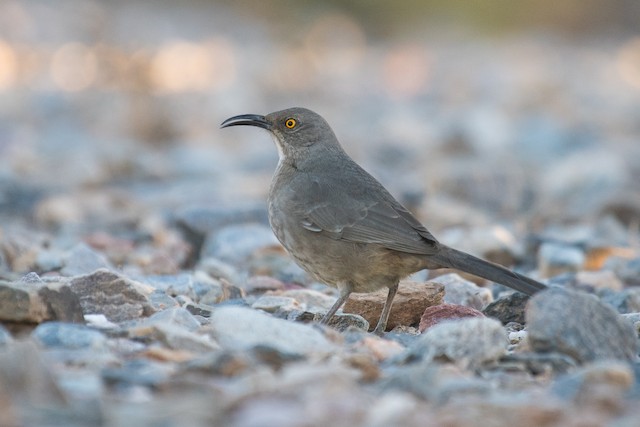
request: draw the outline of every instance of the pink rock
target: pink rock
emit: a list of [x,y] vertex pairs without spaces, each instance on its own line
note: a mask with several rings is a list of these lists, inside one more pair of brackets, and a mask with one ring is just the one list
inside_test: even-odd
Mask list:
[[459,319],[469,317],[485,317],[483,313],[473,308],[461,305],[447,304],[442,304],[434,306],[428,307],[424,311],[420,321],[419,329],[422,333],[427,329],[443,321],[448,320]]

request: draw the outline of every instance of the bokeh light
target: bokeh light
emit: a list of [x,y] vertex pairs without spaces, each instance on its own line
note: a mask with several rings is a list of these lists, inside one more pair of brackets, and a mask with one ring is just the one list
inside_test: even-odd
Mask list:
[[87,46],[83,44],[74,42],[70,43],[66,43],[56,50],[51,60],[50,69],[51,78],[56,86],[65,91],[75,92],[86,89],[95,81],[97,73],[97,59],[95,53]]
[[8,88],[15,84],[18,74],[18,63],[17,56],[13,48],[8,43],[3,40],[0,40],[0,91]]
[[215,39],[203,44],[180,41],[173,41],[162,46],[151,62],[150,77],[159,92],[172,92],[195,91],[209,89],[217,89],[229,86],[235,78],[235,62],[233,52],[227,41]]
[[385,89],[390,97],[398,99],[404,99],[416,95],[425,90],[428,84],[430,65],[430,61],[424,47],[413,45],[405,45],[392,50],[386,55],[382,63],[383,71],[383,84]]
[[621,77],[627,83],[636,89],[640,89],[640,37],[635,37],[623,45],[618,54],[617,63],[617,67]]

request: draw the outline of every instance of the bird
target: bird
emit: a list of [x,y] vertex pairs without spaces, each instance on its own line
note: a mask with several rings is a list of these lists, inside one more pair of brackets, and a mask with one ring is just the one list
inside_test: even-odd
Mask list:
[[270,185],[267,201],[269,223],[276,237],[296,262],[315,279],[338,290],[338,298],[321,320],[320,324],[327,324],[352,293],[368,293],[387,288],[387,297],[377,324],[373,332],[378,335],[384,335],[392,305],[400,280],[420,270],[450,268],[459,270],[509,287],[530,296],[546,288],[544,284],[494,263],[482,259],[440,243],[414,215],[391,195],[383,185],[354,161],[343,149],[331,127],[322,116],[306,108],[294,107],[264,115],[244,114],[231,117],[221,123],[220,128],[236,126],[253,126],[267,130],[271,135],[278,150],[279,160]]

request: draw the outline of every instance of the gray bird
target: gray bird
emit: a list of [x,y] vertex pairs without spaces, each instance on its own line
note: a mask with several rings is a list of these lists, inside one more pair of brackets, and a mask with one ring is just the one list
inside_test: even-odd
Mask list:
[[251,114],[234,116],[222,122],[221,128],[243,125],[255,126],[268,130],[275,141],[279,154],[279,162],[271,183],[268,198],[268,212],[271,228],[278,239],[300,266],[318,280],[339,290],[339,298],[320,322],[326,325],[352,292],[367,293],[388,287],[388,296],[374,332],[379,335],[384,333],[394,297],[401,279],[421,269],[454,268],[502,284],[529,295],[546,288],[543,284],[493,263],[475,257],[442,244],[372,176],[351,159],[343,149],[328,123],[318,113],[302,108],[291,108],[263,116]]

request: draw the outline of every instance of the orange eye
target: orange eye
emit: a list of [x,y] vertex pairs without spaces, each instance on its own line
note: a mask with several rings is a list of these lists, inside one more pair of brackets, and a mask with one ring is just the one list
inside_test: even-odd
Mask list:
[[292,118],[290,118],[285,121],[285,126],[289,129],[293,129],[297,124],[296,120]]

